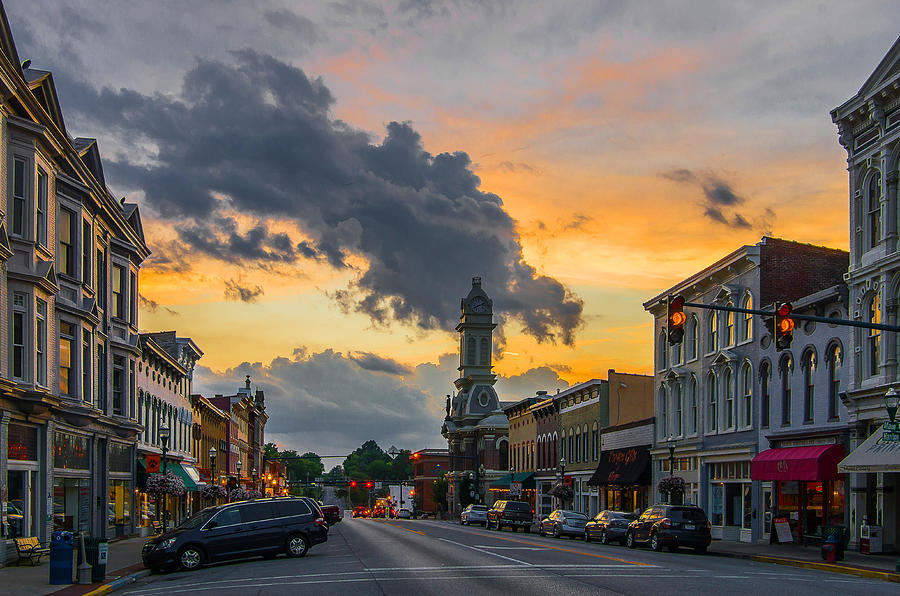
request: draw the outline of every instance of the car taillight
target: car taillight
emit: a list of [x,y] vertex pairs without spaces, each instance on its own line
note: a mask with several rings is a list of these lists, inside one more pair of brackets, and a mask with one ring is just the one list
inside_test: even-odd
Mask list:
[[659,523],[660,526],[664,528],[670,528],[672,525],[671,520],[668,518],[663,518]]
[[711,531],[711,523],[708,519],[705,523],[706,529]]
[[319,525],[324,527],[326,524],[325,519],[321,517],[317,517],[315,520],[315,523]]

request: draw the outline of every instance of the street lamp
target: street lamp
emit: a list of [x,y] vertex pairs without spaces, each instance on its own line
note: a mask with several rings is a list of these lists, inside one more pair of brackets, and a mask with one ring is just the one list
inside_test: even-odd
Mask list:
[[886,408],[891,423],[896,423],[896,416],[898,409],[898,405],[900,405],[900,394],[899,396],[892,386],[887,392],[884,397],[885,408]]
[[258,486],[257,481],[257,477],[258,473],[256,468],[254,466],[251,471],[251,475],[253,479],[253,488],[256,490]]
[[[564,457],[560,459],[559,466],[560,484],[564,486],[565,478],[565,470],[567,462]],[[565,500],[561,498],[563,508],[565,505]]]
[[[170,434],[169,426],[163,421],[159,428],[158,435],[161,443],[162,473],[164,477],[167,472],[167,463],[168,441]],[[163,525],[162,530],[164,534],[166,532],[168,512],[167,509],[167,493],[163,493],[163,508],[162,521]]]
[[669,441],[667,444],[669,452],[669,457],[670,477],[674,476],[675,449],[676,447],[674,441]]
[[242,463],[240,459],[236,462],[237,478],[237,486],[240,487],[241,483],[241,475]]

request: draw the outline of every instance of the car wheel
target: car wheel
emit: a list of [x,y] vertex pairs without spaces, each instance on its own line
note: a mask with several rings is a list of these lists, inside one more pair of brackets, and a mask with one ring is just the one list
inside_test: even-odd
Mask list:
[[650,542],[650,546],[653,551],[660,552],[662,549],[662,542],[659,537],[657,532],[651,533]]
[[553,534],[555,538],[560,538],[561,536],[561,534],[558,526],[555,526],[554,529]]
[[701,554],[706,553],[707,549],[707,545],[698,545],[694,547],[695,552],[699,554]]
[[305,556],[308,551],[309,545],[307,538],[301,534],[295,534],[290,536],[289,536],[286,542],[286,552],[289,557],[297,558]]
[[179,568],[185,571],[191,571],[196,569],[203,563],[203,553],[199,547],[193,546],[189,546],[179,551],[178,560]]
[[602,544],[607,545],[609,544],[609,540],[605,530],[601,531],[600,541]]
[[628,532],[626,536],[626,545],[630,548],[636,548],[637,546],[634,536],[633,532]]
[[584,540],[586,543],[591,542],[591,537],[588,531],[589,530],[585,530],[584,536]]
[[544,533],[543,525],[539,525],[538,532],[539,536],[545,536],[545,531]]

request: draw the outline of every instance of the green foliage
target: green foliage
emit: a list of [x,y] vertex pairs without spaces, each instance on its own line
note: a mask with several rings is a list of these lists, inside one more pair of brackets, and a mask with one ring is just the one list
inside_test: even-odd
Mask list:
[[264,456],[267,458],[274,458],[278,456],[279,452],[277,446],[273,443],[266,443],[264,446]]
[[474,488],[475,483],[474,480],[470,480],[469,475],[465,475],[460,483],[460,502],[463,508],[475,502],[475,498],[470,495],[470,491]]
[[440,511],[446,511],[448,505],[447,501],[448,491],[448,482],[445,474],[443,474],[434,482],[432,495],[435,503],[438,507]]

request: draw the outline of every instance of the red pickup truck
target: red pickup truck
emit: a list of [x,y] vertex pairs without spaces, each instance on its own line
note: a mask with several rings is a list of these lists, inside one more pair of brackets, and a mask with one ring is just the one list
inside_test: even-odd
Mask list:
[[342,519],[343,512],[338,505],[320,505],[320,509],[321,509],[326,521],[330,525],[338,524]]

